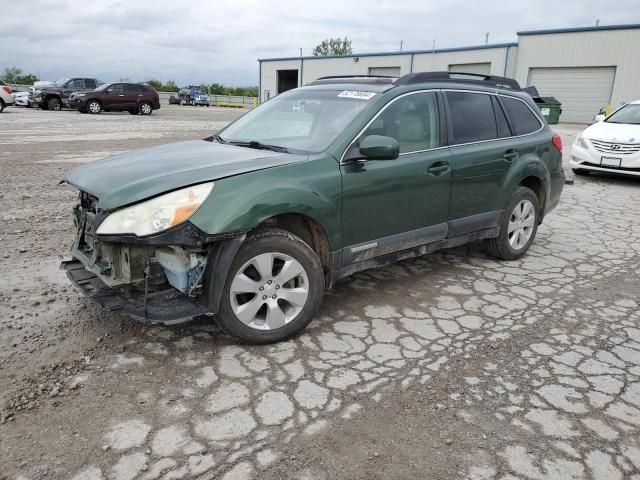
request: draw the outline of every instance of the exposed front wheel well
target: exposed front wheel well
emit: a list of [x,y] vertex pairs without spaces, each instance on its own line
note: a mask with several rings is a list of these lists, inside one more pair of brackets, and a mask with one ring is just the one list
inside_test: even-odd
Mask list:
[[543,218],[545,209],[546,199],[546,194],[544,184],[542,180],[538,177],[534,176],[529,176],[524,179],[520,182],[518,186],[526,187],[532,190],[536,195],[538,199],[539,207],[539,222],[541,222]]
[[257,228],[268,228],[270,227],[288,231],[304,240],[315,252],[319,258],[325,274],[331,271],[331,259],[329,243],[325,232],[321,225],[311,218],[302,214],[292,213],[290,214],[283,214],[272,217],[262,222]]

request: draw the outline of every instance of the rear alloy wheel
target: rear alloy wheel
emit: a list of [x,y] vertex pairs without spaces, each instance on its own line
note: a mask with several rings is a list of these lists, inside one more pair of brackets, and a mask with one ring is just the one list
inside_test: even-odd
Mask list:
[[101,113],[102,109],[102,106],[100,102],[96,100],[92,100],[88,102],[87,107],[88,112],[93,114],[97,114]]
[[314,251],[300,238],[288,232],[274,229],[257,233],[247,239],[236,256],[228,274],[218,314],[216,318],[218,324],[226,332],[244,342],[258,344],[264,344],[284,340],[297,334],[310,322],[320,305],[324,292],[324,274],[318,258]]
[[47,101],[47,108],[48,110],[59,111],[62,109],[62,102],[57,98],[52,98]]
[[498,237],[485,240],[485,247],[490,254],[496,257],[508,260],[514,260],[524,255],[529,248],[535,237],[539,221],[539,202],[537,196],[531,189],[524,187],[518,187],[512,195],[501,221]]
[[150,103],[146,102],[142,102],[139,106],[139,112],[143,115],[150,115],[152,112],[152,107]]

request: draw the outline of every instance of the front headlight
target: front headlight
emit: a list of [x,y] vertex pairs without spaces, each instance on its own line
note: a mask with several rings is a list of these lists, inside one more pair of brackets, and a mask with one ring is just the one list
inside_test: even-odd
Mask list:
[[97,234],[134,234],[138,236],[142,236],[160,232],[185,221],[190,218],[205,200],[214,188],[214,182],[197,185],[169,193],[115,212],[109,215],[100,225],[97,230]]
[[583,136],[579,136],[575,139],[574,144],[579,146],[585,149],[587,149],[589,148],[588,144]]
[[36,95],[39,95],[43,92],[40,90],[36,89],[35,92]]

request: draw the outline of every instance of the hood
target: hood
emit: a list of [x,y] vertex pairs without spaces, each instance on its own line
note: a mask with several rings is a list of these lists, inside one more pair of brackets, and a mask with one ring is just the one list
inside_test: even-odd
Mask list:
[[609,123],[611,122],[602,121],[592,125],[585,130],[583,134],[586,138],[605,141],[624,143],[640,143],[640,125]]
[[66,175],[65,180],[73,186],[98,198],[98,208],[105,210],[116,208],[187,186],[263,169],[304,161],[309,157],[305,155],[288,154],[242,147],[201,140],[196,140],[146,148],[116,155],[90,163],[75,170]]

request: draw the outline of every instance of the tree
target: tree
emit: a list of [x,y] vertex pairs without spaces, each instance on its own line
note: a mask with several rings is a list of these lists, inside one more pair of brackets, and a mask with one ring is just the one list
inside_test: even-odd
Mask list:
[[351,41],[346,37],[342,39],[340,38],[332,38],[324,40],[317,46],[314,48],[313,53],[314,56],[343,55],[352,53]]
[[11,84],[30,85],[39,80],[36,75],[32,74],[23,75],[23,69],[19,67],[6,67],[1,78],[5,83]]

